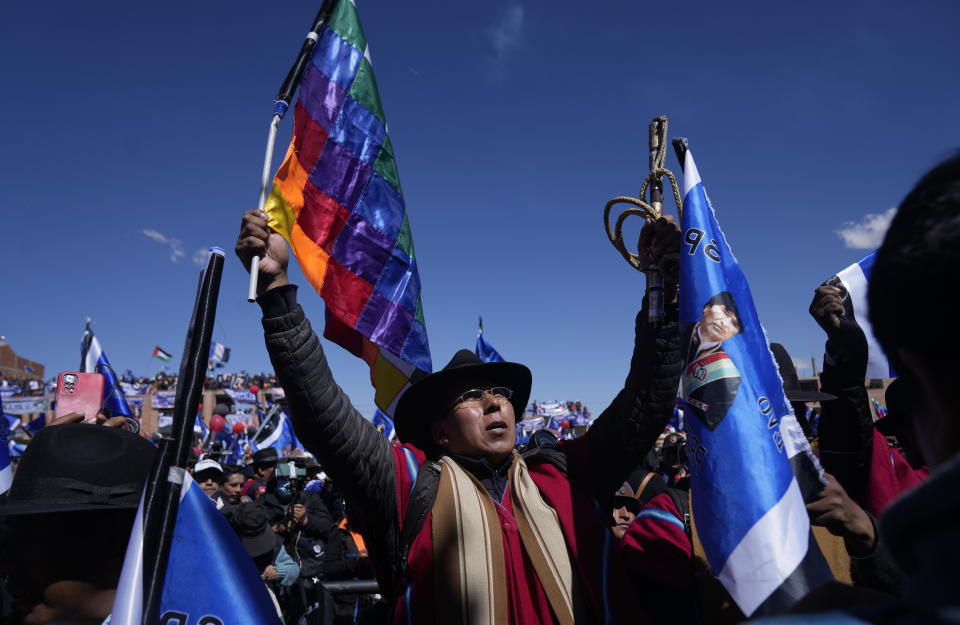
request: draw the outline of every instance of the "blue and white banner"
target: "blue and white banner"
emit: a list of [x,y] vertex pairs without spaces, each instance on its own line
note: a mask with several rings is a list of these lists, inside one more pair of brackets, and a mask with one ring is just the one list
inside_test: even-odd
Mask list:
[[17,395],[20,395],[22,391],[21,387],[17,385],[4,385],[0,387],[0,397],[4,400]]
[[[226,519],[188,474],[181,469],[171,469],[171,475],[177,474],[183,481],[160,607],[160,623],[227,623],[233,625],[279,624],[279,617],[265,585],[251,558]],[[141,625],[143,604],[143,504],[142,499],[130,537],[110,620],[111,625]]]
[[685,359],[681,380],[693,509],[697,530],[711,568],[746,616],[784,611],[805,593],[832,578],[812,536],[803,493],[791,467],[791,458],[802,454],[806,461],[815,461],[784,393],[778,370],[756,311],[747,281],[716,221],[691,154],[687,150],[684,167],[680,302],[680,330]]
[[44,413],[50,409],[50,404],[51,398],[47,397],[26,397],[6,398],[3,398],[3,409],[6,414],[20,415]]
[[152,402],[152,409],[173,409],[176,397],[176,391],[158,391],[153,393]]
[[258,401],[256,397],[250,390],[244,390],[224,389],[224,392],[230,397],[233,402],[243,404],[254,404]]
[[475,354],[484,362],[504,362],[503,358],[486,340],[483,335],[482,318],[480,318],[479,323],[478,333],[476,341]]
[[119,416],[134,417],[127,403],[117,375],[111,366],[88,322],[81,340],[81,372],[98,373],[104,375],[104,405],[109,411],[111,416]]
[[859,325],[865,336],[869,352],[865,378],[894,378],[896,375],[873,333],[868,314],[867,289],[870,276],[876,255],[876,251],[841,271],[824,284],[840,287],[844,315]]

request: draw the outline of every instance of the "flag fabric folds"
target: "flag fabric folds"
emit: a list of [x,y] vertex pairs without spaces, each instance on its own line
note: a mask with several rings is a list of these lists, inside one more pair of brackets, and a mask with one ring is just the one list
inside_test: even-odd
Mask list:
[[[288,415],[284,409],[276,412],[270,420],[262,429],[256,440],[250,442],[253,452],[270,447],[277,450],[278,454],[282,457],[290,450],[297,448],[303,449],[295,434]],[[261,414],[261,419],[265,415]]]
[[[161,623],[175,622],[186,623],[229,623],[239,625],[279,624],[279,619],[275,607],[251,558],[224,516],[187,473],[181,469],[172,469],[183,479],[160,607]],[[144,567],[143,505],[141,501],[128,546],[110,620],[111,625],[140,625],[142,615]]]
[[846,268],[828,280],[825,284],[840,287],[844,315],[859,325],[867,341],[868,357],[865,378],[895,378],[896,374],[873,334],[868,315],[867,287],[876,255],[876,250],[864,258]]
[[680,299],[680,329],[685,361],[681,382],[691,479],[692,511],[710,566],[746,616],[784,611],[805,593],[833,578],[812,536],[802,488],[791,467],[799,457],[819,468],[784,393],[781,379],[753,302],[749,286],[720,229],[708,200],[690,151],[685,152]]
[[227,363],[229,360],[231,349],[222,344],[218,343],[215,343],[211,346],[209,359],[216,362]]
[[103,351],[88,322],[82,337],[81,346],[81,372],[94,373],[101,373],[104,377],[104,405],[109,411],[111,416],[118,416],[133,417],[116,374]]
[[420,283],[410,226],[365,37],[353,1],[340,0],[322,29],[310,62],[304,72],[295,111],[293,138],[265,206],[270,226],[287,238],[307,278],[325,300],[327,311],[324,336],[368,362],[377,407],[392,416],[397,398],[408,385],[430,372],[432,367],[420,295]]
[[393,441],[396,437],[394,422],[386,415],[381,410],[377,409],[372,419],[372,423],[388,440]]
[[8,439],[10,434],[10,428],[3,412],[2,399],[0,399],[0,418],[0,436],[0,494],[5,493],[10,487],[12,483],[13,475],[10,459],[10,451],[8,443]]
[[487,342],[483,335],[482,318],[479,321],[478,333],[476,342],[475,353],[483,362],[500,362],[504,361],[503,357]]
[[172,355],[159,347],[160,346],[156,346],[152,354],[152,358],[158,359],[164,362],[168,362],[172,359]]

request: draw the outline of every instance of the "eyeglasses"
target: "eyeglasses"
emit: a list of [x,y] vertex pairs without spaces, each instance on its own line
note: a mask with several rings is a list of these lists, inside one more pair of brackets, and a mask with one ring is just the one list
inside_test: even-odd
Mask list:
[[477,405],[482,401],[484,394],[489,393],[498,402],[502,403],[510,399],[512,391],[509,387],[497,386],[489,389],[471,389],[463,393],[454,400],[451,406],[455,408],[462,405],[471,406]]

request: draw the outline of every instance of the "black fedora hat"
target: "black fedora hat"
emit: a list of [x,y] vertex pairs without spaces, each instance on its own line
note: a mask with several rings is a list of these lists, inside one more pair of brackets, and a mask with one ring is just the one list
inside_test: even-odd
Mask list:
[[509,387],[513,392],[510,399],[516,420],[521,419],[529,397],[532,381],[530,370],[522,364],[509,362],[484,362],[470,350],[463,349],[457,352],[444,368],[423,378],[408,388],[398,401],[394,419],[397,435],[400,441],[411,444],[425,451],[432,448],[433,444],[429,430],[432,423],[446,414],[455,398],[477,381]]
[[276,542],[275,535],[268,522],[268,515],[266,510],[259,502],[244,502],[234,507],[230,513],[228,520],[240,538],[249,555],[253,558],[272,551]]
[[834,395],[818,391],[812,391],[802,390],[796,368],[787,350],[780,343],[770,343],[770,348],[775,358],[783,383],[783,387],[788,401],[807,402],[827,401],[837,399]]
[[156,448],[146,439],[121,429],[87,424],[67,424],[43,428],[30,442],[23,454],[19,467],[10,488],[6,504],[0,506],[0,516],[7,516],[74,511],[136,509],[156,454]]

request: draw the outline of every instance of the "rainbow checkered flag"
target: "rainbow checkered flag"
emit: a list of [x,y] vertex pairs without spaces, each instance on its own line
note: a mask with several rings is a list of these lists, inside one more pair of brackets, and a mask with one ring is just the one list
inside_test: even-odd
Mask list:
[[309,282],[316,288],[328,307],[324,336],[369,363],[377,407],[392,417],[397,398],[408,385],[431,371],[432,367],[420,296],[420,283],[410,229],[393,153],[363,31],[353,1],[340,0],[322,29],[310,62],[304,73],[295,110],[294,134],[284,162],[278,170],[265,208],[270,226],[287,238]]

